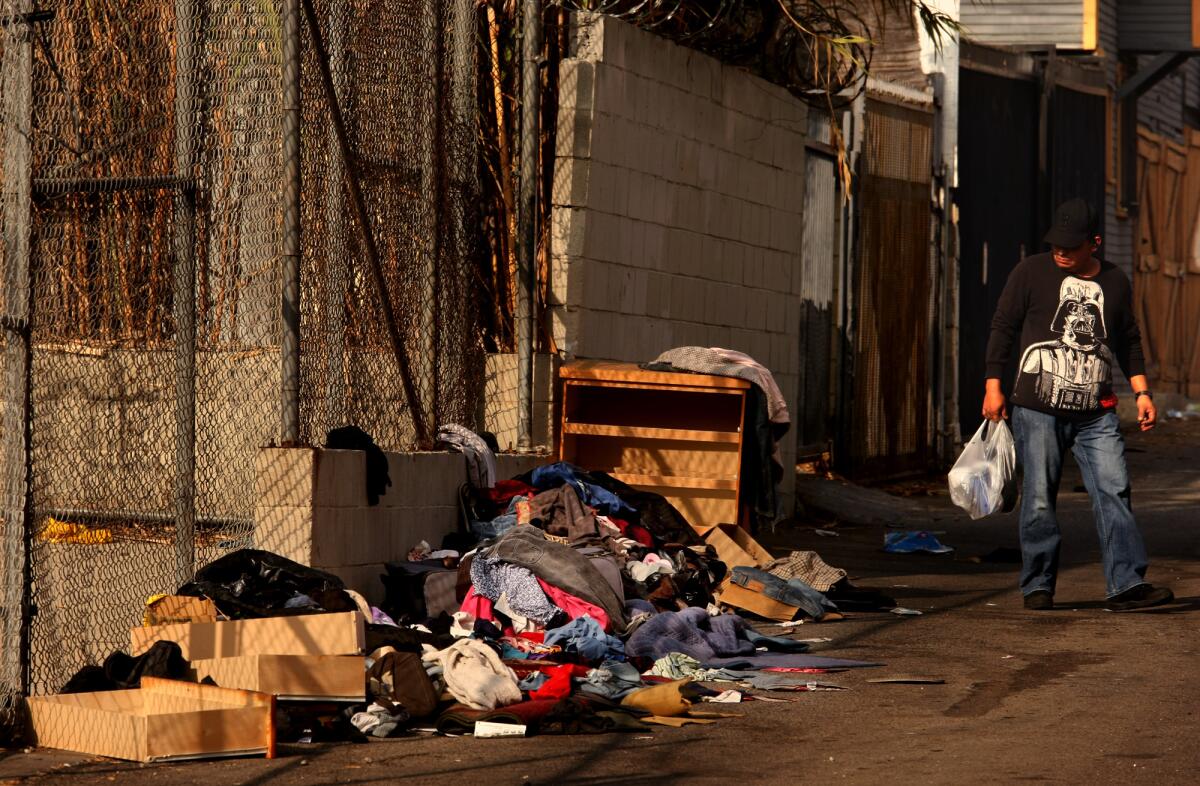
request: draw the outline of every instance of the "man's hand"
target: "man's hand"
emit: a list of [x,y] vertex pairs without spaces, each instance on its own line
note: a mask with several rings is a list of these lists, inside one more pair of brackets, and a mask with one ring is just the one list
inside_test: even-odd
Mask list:
[[986,390],[983,403],[982,414],[985,419],[995,422],[1008,418],[1006,399],[1001,389],[999,379],[991,378],[986,381]]
[[1137,396],[1138,422],[1142,431],[1147,431],[1152,429],[1156,425],[1157,419],[1157,411],[1151,396]]

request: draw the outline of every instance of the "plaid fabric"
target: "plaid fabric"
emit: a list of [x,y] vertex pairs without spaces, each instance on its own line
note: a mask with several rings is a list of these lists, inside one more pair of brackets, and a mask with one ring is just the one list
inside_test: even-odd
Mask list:
[[824,562],[815,551],[793,551],[786,557],[775,559],[762,568],[769,573],[785,580],[798,578],[820,592],[828,592],[831,587],[847,575],[845,570],[833,567]]

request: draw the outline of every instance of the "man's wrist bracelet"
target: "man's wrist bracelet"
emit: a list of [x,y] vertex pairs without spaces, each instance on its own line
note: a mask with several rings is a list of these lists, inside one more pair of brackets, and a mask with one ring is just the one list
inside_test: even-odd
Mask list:
[[1144,390],[1140,391],[1135,391],[1135,401],[1142,396],[1145,396],[1153,401],[1153,396],[1149,390]]

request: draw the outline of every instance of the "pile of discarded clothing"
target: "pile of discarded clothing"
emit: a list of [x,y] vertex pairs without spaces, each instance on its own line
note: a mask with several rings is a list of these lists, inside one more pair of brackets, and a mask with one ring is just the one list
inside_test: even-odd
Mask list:
[[[877,664],[812,655],[809,642],[757,631],[734,608],[778,621],[838,620],[845,611],[888,609],[896,604],[884,594],[851,586],[845,571],[827,564],[812,550],[774,558],[738,528],[694,528],[666,498],[600,473],[557,462],[508,480],[497,480],[493,445],[461,427],[442,427],[438,439],[468,455],[470,482],[460,490],[461,527],[435,547],[422,540],[402,560],[385,564],[383,604],[376,608],[337,577],[265,551],[242,548],[203,567],[173,594],[149,599],[144,626],[131,630],[129,656],[122,651],[72,677],[63,693],[78,697],[39,708],[49,718],[109,705],[110,699],[85,699],[114,691],[179,691],[169,681],[191,681],[198,716],[225,702],[245,701],[218,693],[230,689],[273,695],[281,701],[274,738],[294,742],[391,737],[419,732],[505,736],[644,730],[647,724],[709,723],[723,716],[700,705],[766,697],[754,691],[835,690],[812,675]],[[330,435],[372,455],[368,480],[373,494],[383,494],[389,482],[386,457],[369,453],[369,437],[351,428]],[[229,750],[180,750],[173,755],[229,754]],[[103,755],[123,755],[104,748],[79,747]],[[145,749],[132,740],[124,750]]]
[[[558,462],[492,485],[463,487],[463,528],[434,551],[426,542],[415,546],[408,562],[388,564],[386,607],[372,611],[374,618],[439,639],[422,645],[419,660],[437,695],[455,704],[434,706],[422,684],[422,699],[376,692],[372,707],[354,721],[369,733],[383,736],[426,725],[445,733],[469,733],[476,723],[520,725],[523,733],[561,733],[639,728],[646,722],[686,723],[693,705],[724,693],[699,683],[736,683],[725,688],[791,690],[810,685],[813,673],[874,664],[808,655],[808,643],[758,633],[741,616],[721,610],[721,588],[748,587],[794,605],[794,616],[815,620],[838,618],[837,598],[863,592],[849,585],[845,572],[827,565],[813,552],[796,552],[767,564],[727,565],[665,498],[633,488],[607,475]],[[389,646],[370,654],[371,670],[407,674],[410,686],[419,672],[415,647],[402,655]],[[372,691],[385,684],[372,679]]]

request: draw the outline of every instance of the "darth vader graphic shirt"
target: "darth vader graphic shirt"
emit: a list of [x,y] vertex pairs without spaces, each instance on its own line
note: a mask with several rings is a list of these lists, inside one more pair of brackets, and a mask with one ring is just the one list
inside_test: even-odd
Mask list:
[[987,377],[1002,378],[1011,358],[1016,357],[1016,374],[1009,397],[1013,404],[1075,419],[1095,416],[1116,405],[1112,382],[1114,364],[1118,364],[1127,377],[1145,373],[1140,333],[1132,312],[1131,288],[1127,276],[1115,266],[1103,261],[1097,274],[1086,278],[1066,273],[1057,267],[1049,253],[1026,258],[1014,269],[1007,282],[995,314],[987,350]]

